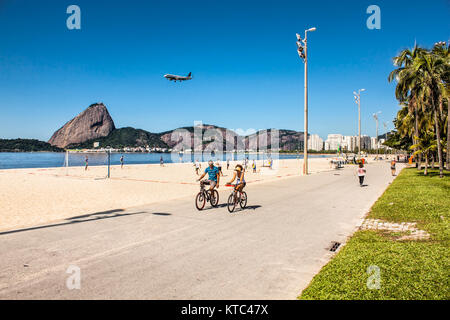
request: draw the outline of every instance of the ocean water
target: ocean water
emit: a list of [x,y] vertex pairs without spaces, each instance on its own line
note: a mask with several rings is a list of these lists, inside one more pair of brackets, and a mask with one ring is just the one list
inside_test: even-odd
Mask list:
[[[160,163],[160,158],[163,158],[164,163],[194,162],[197,158],[200,161],[206,161],[219,159],[223,161],[229,160],[242,160],[247,157],[251,160],[263,160],[268,159],[269,155],[252,153],[246,154],[235,154],[231,153],[215,154],[203,153],[186,153],[181,155],[177,153],[111,153],[111,165],[120,165],[120,156],[124,155],[124,164],[151,164]],[[35,168],[64,167],[65,163],[66,153],[40,152],[29,152],[25,153],[0,153],[0,169]],[[84,166],[86,155],[88,158],[90,166],[108,165],[108,157],[106,153],[69,153],[69,166]],[[303,158],[303,154],[298,155],[288,154],[271,154],[272,159],[294,159]],[[325,155],[308,155],[312,158],[329,157]]]

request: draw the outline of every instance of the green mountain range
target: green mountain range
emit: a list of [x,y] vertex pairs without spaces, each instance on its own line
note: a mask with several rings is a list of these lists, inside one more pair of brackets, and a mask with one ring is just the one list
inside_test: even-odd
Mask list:
[[149,132],[141,129],[137,129],[130,127],[124,127],[126,128],[114,129],[108,136],[89,140],[82,143],[68,145],[66,149],[94,149],[94,141],[99,143],[99,148],[104,148],[109,147],[117,149],[121,149],[127,147],[145,147],[147,146],[159,148],[168,148],[168,145],[161,140],[161,135]]
[[34,139],[0,139],[0,152],[34,152],[41,151],[56,152],[60,152],[65,151],[58,147],[52,145],[46,142],[41,141]]

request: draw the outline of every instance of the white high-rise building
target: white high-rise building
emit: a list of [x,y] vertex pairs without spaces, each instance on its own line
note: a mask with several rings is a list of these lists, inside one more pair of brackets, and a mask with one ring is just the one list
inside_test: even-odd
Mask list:
[[370,150],[371,148],[371,137],[366,135],[362,135],[361,138],[361,149],[364,150]]
[[308,149],[311,150],[319,151],[323,150],[323,140],[319,135],[315,134],[311,134],[308,138]]
[[343,135],[341,134],[329,134],[327,138],[326,143],[328,143],[329,149],[327,150],[337,150],[339,146],[342,146],[343,142]]
[[349,152],[353,152],[357,150],[357,137],[355,136],[344,136],[343,139],[343,149],[348,151]]
[[377,141],[376,137],[372,137],[370,138],[371,140],[371,149],[377,149]]

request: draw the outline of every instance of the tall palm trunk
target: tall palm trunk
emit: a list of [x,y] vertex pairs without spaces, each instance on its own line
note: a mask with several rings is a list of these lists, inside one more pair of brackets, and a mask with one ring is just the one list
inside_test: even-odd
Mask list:
[[[443,176],[443,163],[442,150],[440,141],[440,129],[438,115],[438,111],[435,107],[434,112],[435,126],[436,130],[437,144],[438,149],[439,169],[439,175],[441,179]],[[433,100],[433,104],[434,106],[434,102]]]
[[450,101],[447,101],[448,106],[447,119],[447,153],[446,168],[449,172],[450,170]]
[[[417,145],[417,140],[418,139],[414,138],[419,136],[418,131],[418,119],[417,106],[414,107],[415,117],[414,115],[415,121],[415,131],[413,139],[415,145],[416,143]],[[417,163],[417,170],[421,170],[422,155],[420,153],[417,157],[416,161]],[[416,147],[414,151],[418,151]]]
[[424,175],[427,175],[428,173],[428,156],[429,155],[425,154],[425,164]]

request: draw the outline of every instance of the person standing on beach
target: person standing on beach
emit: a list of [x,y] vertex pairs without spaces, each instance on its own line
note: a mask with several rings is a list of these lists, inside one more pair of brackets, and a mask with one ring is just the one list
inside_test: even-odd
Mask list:
[[359,178],[360,187],[364,186],[363,185],[364,180],[366,172],[366,168],[365,170],[363,163],[360,163],[358,168],[357,170],[357,174]]
[[88,169],[88,156],[86,156],[85,159],[85,171],[89,170]]
[[200,166],[200,162],[199,164],[198,158],[195,162],[194,167],[195,165],[195,171],[197,175],[199,174]]
[[231,160],[227,159],[227,170],[229,170],[230,161]]
[[391,172],[392,176],[395,176],[396,174],[396,160],[392,160],[391,163]]
[[123,168],[124,162],[124,156],[122,155],[120,159],[121,167],[122,168]]
[[160,166],[164,166],[164,161],[162,155],[160,158]]
[[216,162],[217,169],[218,167],[219,175],[223,176],[222,168],[221,163],[218,159]]
[[253,172],[254,173],[256,173],[256,162],[254,159],[252,164]]

